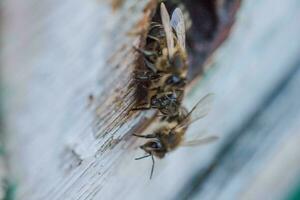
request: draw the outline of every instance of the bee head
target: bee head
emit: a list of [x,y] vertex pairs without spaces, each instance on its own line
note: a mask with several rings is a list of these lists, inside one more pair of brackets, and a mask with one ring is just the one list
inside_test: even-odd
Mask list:
[[150,141],[139,147],[142,149],[147,153],[152,154],[160,158],[164,157],[164,156],[166,152],[166,151],[162,144],[159,140],[152,140],[154,141]]

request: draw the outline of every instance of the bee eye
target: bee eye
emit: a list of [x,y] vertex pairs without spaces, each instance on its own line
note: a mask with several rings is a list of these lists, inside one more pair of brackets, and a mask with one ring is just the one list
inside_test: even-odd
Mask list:
[[180,82],[180,78],[178,76],[174,75],[173,75],[170,77],[169,78],[167,81],[168,84],[175,84],[179,82]]
[[151,147],[151,148],[156,149],[161,148],[162,144],[161,146],[160,142],[152,142]]

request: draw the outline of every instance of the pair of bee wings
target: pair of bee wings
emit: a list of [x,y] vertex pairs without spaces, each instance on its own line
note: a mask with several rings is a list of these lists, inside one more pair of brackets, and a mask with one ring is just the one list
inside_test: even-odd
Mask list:
[[164,4],[165,3],[161,3],[160,9],[161,13],[161,18],[163,26],[165,31],[167,43],[169,58],[172,58],[175,52],[174,41],[172,27],[173,27],[176,32],[178,43],[179,44],[181,49],[185,51],[185,28],[184,17],[182,11],[178,8],[176,8],[172,14],[171,21],[167,10]]

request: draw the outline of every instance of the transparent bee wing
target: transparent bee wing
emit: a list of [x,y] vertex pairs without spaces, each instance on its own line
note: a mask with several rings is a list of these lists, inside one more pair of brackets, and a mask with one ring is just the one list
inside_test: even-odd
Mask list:
[[214,99],[214,95],[213,93],[209,93],[197,102],[196,104],[189,113],[188,115],[192,116],[191,117],[191,123],[192,123],[204,117],[208,114],[211,109],[213,100]]
[[167,43],[168,52],[169,58],[172,58],[174,54],[174,44],[172,28],[170,24],[170,17],[166,8],[164,4],[165,3],[161,3],[160,10],[161,14],[161,18],[163,26],[165,31]]
[[185,36],[186,36],[185,32],[185,28],[184,17],[182,12],[181,9],[177,8],[176,8],[172,14],[171,20],[170,22],[171,26],[175,29],[179,45],[180,45],[183,50],[185,50]]
[[209,93],[198,101],[196,104],[186,116],[184,120],[179,124],[175,127],[178,128],[182,128],[187,127],[194,122],[204,117],[208,114],[211,109],[211,106],[214,98],[214,94],[210,93]]
[[208,144],[217,140],[220,137],[214,136],[210,136],[200,139],[193,140],[189,141],[184,141],[180,146],[186,147],[190,147],[195,146]]

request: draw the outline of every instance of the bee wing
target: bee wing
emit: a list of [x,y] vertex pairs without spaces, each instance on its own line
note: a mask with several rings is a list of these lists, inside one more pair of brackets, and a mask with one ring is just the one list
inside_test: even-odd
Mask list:
[[161,18],[163,26],[165,31],[167,43],[168,52],[169,58],[173,57],[174,51],[174,44],[172,28],[170,22],[170,17],[166,8],[164,4],[165,3],[161,3],[160,10]]
[[190,116],[191,114],[191,123],[192,123],[204,117],[208,114],[211,109],[213,100],[214,99],[214,95],[213,93],[209,93],[197,102],[196,104],[189,113]]
[[180,146],[186,147],[190,147],[195,146],[208,144],[217,140],[220,137],[214,136],[209,136],[204,138],[188,141],[184,141]]
[[183,50],[185,50],[185,36],[186,36],[185,32],[185,28],[184,17],[182,12],[181,9],[177,8],[176,8],[172,14],[171,20],[170,22],[171,26],[175,29],[179,45],[180,45]]
[[209,93],[198,101],[196,104],[186,116],[184,120],[179,124],[175,127],[178,128],[182,128],[187,127],[194,122],[204,117],[208,114],[211,109],[211,106],[214,98],[214,94],[210,93]]

